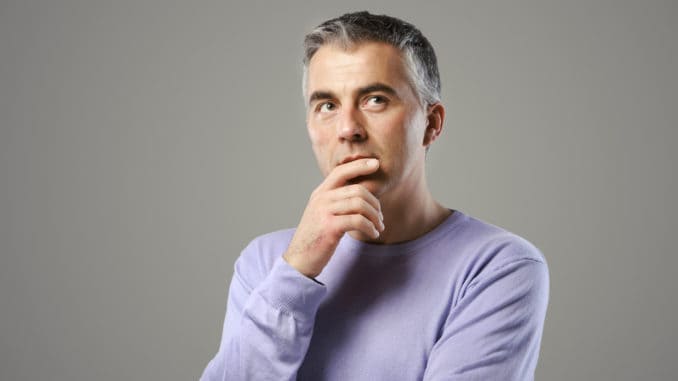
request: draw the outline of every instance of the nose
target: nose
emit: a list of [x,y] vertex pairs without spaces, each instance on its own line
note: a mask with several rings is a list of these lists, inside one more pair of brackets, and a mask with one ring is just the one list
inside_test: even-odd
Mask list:
[[358,110],[351,108],[345,108],[341,113],[337,126],[338,132],[338,137],[341,141],[356,142],[365,140],[367,136],[366,131],[360,117]]

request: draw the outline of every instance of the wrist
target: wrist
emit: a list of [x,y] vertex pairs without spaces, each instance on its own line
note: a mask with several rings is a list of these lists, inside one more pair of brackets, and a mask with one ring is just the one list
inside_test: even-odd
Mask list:
[[320,270],[316,270],[296,259],[297,256],[291,254],[288,250],[282,256],[283,260],[289,264],[293,268],[303,275],[315,281],[315,277],[316,277],[320,274]]

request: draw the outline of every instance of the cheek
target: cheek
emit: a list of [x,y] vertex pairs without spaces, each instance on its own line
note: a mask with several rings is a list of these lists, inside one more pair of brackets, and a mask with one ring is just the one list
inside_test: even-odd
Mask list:
[[384,142],[388,142],[389,148],[388,148],[392,155],[392,163],[389,163],[393,170],[401,171],[408,167],[414,163],[413,158],[417,155],[419,150],[422,149],[423,129],[421,117],[414,112],[410,114],[405,113],[398,115],[389,121],[390,126],[388,137]]
[[414,120],[406,115],[398,115],[389,122],[390,130],[388,134],[393,148],[403,153],[412,147],[417,138],[418,133],[417,131],[417,127]]
[[404,132],[407,146],[411,150],[416,151],[423,148],[423,141],[426,129],[427,119],[426,121],[425,115],[417,110],[413,110],[408,118],[404,122],[407,127]]
[[324,134],[320,133],[317,129],[312,128],[308,128],[309,139],[319,167],[322,173],[326,175],[329,171],[330,167],[329,162],[331,159],[328,149],[329,138]]
[[309,127],[307,129],[308,133],[311,143],[314,147],[321,144],[324,138],[320,133],[317,128]]

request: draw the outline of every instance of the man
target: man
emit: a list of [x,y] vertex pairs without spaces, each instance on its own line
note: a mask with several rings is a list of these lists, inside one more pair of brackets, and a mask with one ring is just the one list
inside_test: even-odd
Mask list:
[[533,245],[516,235],[441,205],[432,198],[426,183],[424,164],[427,150],[442,131],[445,111],[439,99],[440,85],[435,54],[427,39],[412,25],[391,17],[359,13],[347,14],[322,24],[305,38],[304,83],[308,131],[318,164],[326,179],[313,191],[297,228],[271,233],[252,240],[236,262],[219,351],[204,371],[202,380],[532,380],[537,361],[548,298],[548,270],[543,256]]

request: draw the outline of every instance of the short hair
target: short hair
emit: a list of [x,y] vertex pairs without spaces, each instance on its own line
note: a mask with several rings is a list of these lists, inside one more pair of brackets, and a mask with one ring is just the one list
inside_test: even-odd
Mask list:
[[304,37],[304,45],[305,55],[303,61],[303,87],[304,99],[307,95],[308,66],[312,57],[324,44],[336,44],[347,50],[358,44],[366,42],[382,42],[392,45],[400,51],[403,57],[409,81],[417,96],[420,103],[425,106],[440,102],[440,91],[441,87],[436,55],[432,46],[426,38],[414,25],[399,19],[385,15],[376,15],[364,11],[352,13],[347,13],[339,17],[325,21]]

